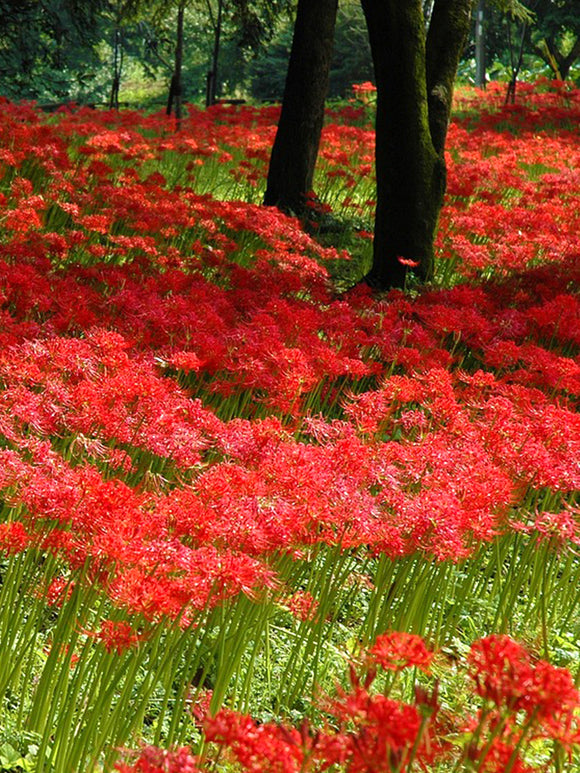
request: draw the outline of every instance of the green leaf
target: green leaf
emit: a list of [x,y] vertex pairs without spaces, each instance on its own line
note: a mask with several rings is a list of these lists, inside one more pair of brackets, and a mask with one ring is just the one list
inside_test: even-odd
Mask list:
[[518,0],[492,0],[492,4],[499,9],[502,13],[511,15],[513,19],[516,19],[527,24],[532,24],[535,19],[535,15],[533,11],[529,9],[526,5]]
[[9,769],[18,765],[22,765],[23,761],[22,755],[7,742],[0,746],[0,765],[5,769]]

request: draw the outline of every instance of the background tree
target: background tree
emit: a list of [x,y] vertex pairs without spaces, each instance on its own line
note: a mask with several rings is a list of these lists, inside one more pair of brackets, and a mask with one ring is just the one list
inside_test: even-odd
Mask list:
[[[264,49],[292,0],[148,0],[28,0],[0,0],[0,94],[16,99],[35,99],[42,102],[89,101],[117,107],[123,97],[124,83],[131,80],[133,102],[137,93],[150,104],[163,99],[161,81],[173,81],[171,92],[171,107],[174,111],[182,100],[203,98],[206,93],[206,77],[220,53],[220,75],[214,79],[214,97],[227,90],[246,89],[248,66],[253,56]],[[220,5],[223,10],[219,46],[216,46],[215,18]]]
[[217,85],[219,57],[222,27],[223,12],[224,0],[217,0],[217,7],[214,14],[210,1],[207,3],[212,25],[214,32],[214,40],[210,68],[208,71],[206,90],[206,108],[216,103],[217,95]]
[[475,85],[479,88],[485,88],[486,82],[485,36],[486,26],[485,0],[478,0],[475,10]]
[[372,267],[365,279],[370,286],[379,289],[404,285],[408,269],[412,267],[423,281],[432,275],[434,259],[434,239],[446,184],[446,171],[444,151],[457,67],[470,26],[472,0],[434,0],[427,35],[422,0],[412,0],[402,3],[397,0],[361,0],[367,23],[377,85],[376,150],[377,203],[376,209]]
[[38,99],[46,101],[61,101],[79,98],[92,98],[103,64],[98,49],[102,31],[99,25],[99,16],[106,6],[105,0],[43,0],[0,0],[0,87],[4,95],[16,99]]
[[510,63],[510,76],[506,93],[505,104],[515,104],[517,80],[523,63],[526,40],[528,35],[529,27],[533,20],[532,16],[526,9],[525,13],[521,13],[518,17],[514,12],[508,12],[506,15],[508,47]]
[[324,110],[332,55],[338,0],[299,0],[297,8],[293,39],[279,123],[271,155],[264,204],[276,206],[285,212],[302,213],[305,209],[312,184],[324,116]]
[[[485,0],[484,39],[484,57],[489,79],[513,80],[514,68],[516,72],[516,79],[524,74],[527,80],[542,74],[565,80],[574,77],[574,66],[580,57],[580,15],[577,2],[566,0],[529,0],[524,4],[516,0]],[[473,67],[475,46],[473,40],[465,49],[460,68],[463,77],[474,78],[477,84],[477,72]]]
[[160,63],[170,75],[166,112],[169,117],[174,112],[179,125],[182,115],[183,91],[183,70],[185,39],[185,15],[187,10],[196,4],[193,0],[153,0],[146,5],[142,0],[128,0],[125,9],[125,19],[130,22],[139,22],[144,25],[147,49],[150,55]]
[[[230,25],[235,31],[234,38],[246,64],[253,61],[269,47],[276,32],[280,25],[280,19],[289,16],[292,0],[263,0],[259,2],[247,0],[234,0],[229,4],[230,16]],[[214,104],[216,97],[218,57],[220,51],[222,26],[221,21],[224,8],[224,0],[218,0],[218,7],[216,12],[211,14],[214,33],[214,44],[211,68],[208,74],[208,85],[206,97],[206,105]]]
[[[176,116],[181,114],[181,103],[184,97],[204,93],[206,106],[214,104],[221,92],[223,82],[232,81],[232,74],[244,74],[249,53],[257,53],[269,41],[274,32],[276,19],[289,6],[290,0],[261,0],[251,3],[246,0],[156,0],[156,5],[144,5],[142,0],[135,0],[141,11],[141,21],[151,20],[149,31],[149,49],[171,74],[167,113],[174,106]],[[202,62],[203,78],[198,70],[195,78],[198,82],[197,90],[190,88],[188,95],[184,94],[184,70],[193,58]],[[219,66],[225,47],[226,61],[221,69]],[[172,50],[172,63],[169,62],[168,47]],[[170,27],[167,22],[168,18],[173,19]],[[219,73],[223,69],[224,77]]]
[[[358,0],[339,3],[335,27],[333,55],[330,68],[327,98],[343,98],[351,96],[353,83],[367,82],[373,78],[373,69],[365,20]],[[293,29],[293,18],[281,14],[278,18],[277,29],[272,39],[250,63],[248,71],[249,85],[252,97],[259,100],[282,101],[292,43]]]
[[534,5],[535,22],[530,29],[530,39],[534,51],[550,68],[555,79],[566,80],[569,75],[571,66],[580,58],[580,8],[578,2],[572,2],[568,0],[538,0]]
[[175,110],[175,116],[179,124],[182,116],[182,101],[183,97],[182,86],[183,51],[184,41],[184,17],[186,5],[185,0],[179,0],[176,10],[177,14],[174,64],[169,91],[168,102],[166,111],[167,115],[171,115],[173,106]]
[[125,39],[125,17],[127,14],[127,3],[123,0],[113,0],[109,5],[109,12],[111,20],[112,54],[112,78],[110,95],[109,100],[109,109],[119,109],[119,95],[127,42]]

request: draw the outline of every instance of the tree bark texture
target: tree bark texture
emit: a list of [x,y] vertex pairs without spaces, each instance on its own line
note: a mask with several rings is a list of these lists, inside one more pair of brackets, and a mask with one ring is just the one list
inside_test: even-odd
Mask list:
[[435,0],[427,36],[421,0],[361,0],[366,19],[374,65],[377,90],[376,144],[377,205],[376,210],[372,268],[366,278],[367,283],[378,289],[404,286],[410,262],[421,280],[426,280],[432,275],[434,259],[434,239],[446,184],[444,149],[453,92],[453,84],[459,59],[470,24],[472,0]]
[[338,0],[299,0],[281,114],[271,155],[264,204],[277,206],[281,210],[297,214],[304,212],[308,195],[312,189],[314,172],[324,117],[324,110],[333,46]]

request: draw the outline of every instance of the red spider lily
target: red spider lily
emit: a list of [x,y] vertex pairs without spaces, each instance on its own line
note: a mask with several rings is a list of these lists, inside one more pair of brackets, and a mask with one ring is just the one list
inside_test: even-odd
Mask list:
[[173,750],[165,750],[151,746],[145,746],[140,752],[130,755],[136,758],[134,762],[117,762],[114,769],[120,773],[197,773],[202,770],[198,766],[195,758],[187,747],[183,747]]
[[384,669],[397,671],[409,667],[416,667],[428,673],[433,655],[426,647],[422,638],[418,635],[401,632],[390,632],[378,636],[374,644],[368,651],[370,658]]
[[17,520],[12,522],[0,524],[0,550],[6,554],[20,553],[33,543],[33,537],[27,531],[23,524]]
[[[373,669],[367,673],[363,684],[352,667],[350,688],[338,690],[337,698],[317,698],[317,704],[330,720],[330,726],[317,730],[306,718],[297,727],[288,723],[258,722],[247,715],[228,709],[221,709],[213,717],[207,713],[200,719],[207,740],[248,773],[322,771],[337,766],[349,773],[373,773],[410,770],[414,762],[425,770],[435,769],[439,765],[453,766],[458,757],[479,770],[494,773],[508,769],[526,773],[536,770],[525,759],[530,743],[539,738],[551,738],[568,748],[580,741],[576,711],[578,695],[568,670],[555,668],[543,660],[534,661],[523,647],[508,637],[495,635],[475,642],[468,658],[469,667],[476,680],[478,694],[496,704],[495,708],[486,708],[473,717],[447,719],[439,711],[437,688],[431,693],[416,685],[414,704],[407,704],[371,690],[376,675]],[[158,749],[151,747],[142,751],[139,759],[172,759],[170,751],[163,757]],[[454,725],[463,732],[457,750],[446,738],[454,733]],[[400,641],[413,641],[414,650],[420,649],[421,638],[397,633]],[[201,769],[211,765],[209,754]],[[186,760],[185,750],[179,750]],[[385,641],[376,643],[381,648]]]
[[227,748],[244,770],[254,773],[297,773],[301,771],[322,771],[343,760],[347,757],[349,741],[339,734],[329,734],[318,731],[311,731],[308,722],[304,721],[299,730],[295,728],[271,723],[258,724],[249,717],[227,709],[221,709],[216,715],[205,720],[204,731],[207,740]]
[[400,264],[409,267],[417,267],[421,264],[417,261],[399,256],[397,259]]
[[557,668],[542,660],[534,662],[525,648],[505,635],[492,635],[473,643],[469,657],[469,662],[478,694],[482,697],[491,701],[499,708],[505,708],[512,712],[523,711],[543,722],[557,726],[566,720],[580,704],[580,694],[576,688],[569,672],[565,669]]
[[[474,127],[459,118],[450,126],[449,191],[438,240],[439,266],[471,282],[410,297],[394,291],[378,301],[362,287],[336,298],[325,266],[346,256],[308,237],[298,221],[252,203],[220,200],[195,189],[212,155],[239,181],[259,184],[275,129],[276,109],[192,109],[181,130],[169,136],[161,116],[79,110],[47,120],[29,106],[1,103],[0,290],[0,488],[8,522],[0,527],[0,545],[9,563],[27,559],[13,555],[34,546],[58,559],[64,577],[83,566],[89,583],[108,594],[107,602],[156,622],[169,615],[187,626],[201,618],[201,611],[243,592],[255,602],[284,599],[295,614],[326,627],[315,611],[317,599],[276,577],[271,567],[279,556],[301,560],[324,547],[418,561],[461,561],[513,529],[537,535],[570,554],[578,543],[577,514],[564,503],[578,487],[578,361],[580,305],[571,288],[579,276],[577,245],[578,138],[564,124],[577,116],[576,95],[560,86],[541,95],[521,91],[526,103],[514,110],[496,109],[498,92],[492,87]],[[267,771],[277,764],[322,770],[334,763],[350,771],[404,768],[416,750],[417,764],[448,753],[435,695],[419,688],[411,705],[371,693],[372,684],[353,683],[335,702],[335,730],[267,724],[232,716],[241,764]],[[472,669],[480,695],[498,711],[481,712],[481,737],[470,751],[486,770],[525,770],[525,755],[513,754],[528,722],[529,738],[555,738],[568,749],[577,739],[576,694],[567,673],[532,658],[518,644],[500,641],[474,646]],[[324,130],[319,179],[333,181],[333,194],[365,219],[372,210],[373,133],[369,126],[348,126],[336,110]],[[422,643],[408,634],[380,636],[368,656],[386,668],[429,667],[430,655]],[[127,769],[174,770],[200,764],[189,752],[144,751]],[[136,646],[134,630],[110,622],[93,636],[114,653]],[[39,590],[52,606],[65,602],[67,585],[61,579]],[[175,187],[165,169],[165,154],[183,158],[183,176]],[[517,136],[500,129],[507,119],[518,126]],[[550,504],[528,507],[546,495]]]
[[299,620],[303,621],[316,619],[318,603],[314,597],[310,593],[302,591],[298,591],[288,597],[282,599],[280,603],[287,608]]
[[115,652],[120,655],[132,648],[137,646],[142,637],[134,631],[130,624],[124,621],[105,620],[98,631],[82,631],[86,635],[92,637],[97,641],[102,644],[106,651],[110,653]]

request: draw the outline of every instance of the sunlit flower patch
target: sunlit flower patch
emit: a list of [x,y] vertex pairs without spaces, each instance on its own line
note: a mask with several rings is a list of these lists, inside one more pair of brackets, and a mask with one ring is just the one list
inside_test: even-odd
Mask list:
[[[230,771],[381,770],[560,770],[578,751],[578,696],[571,678],[580,580],[578,490],[580,486],[580,304],[578,92],[562,85],[538,92],[522,88],[522,104],[505,108],[493,87],[486,96],[460,94],[448,144],[449,187],[439,229],[437,277],[427,289],[374,296],[362,285],[346,291],[339,281],[363,261],[374,210],[372,90],[362,83],[355,103],[328,113],[317,175],[316,216],[306,232],[299,221],[260,205],[278,108],[192,108],[178,131],[163,116],[78,109],[46,117],[32,106],[0,103],[0,555],[0,641],[7,655],[0,678],[15,728],[35,734],[35,748],[50,770],[197,771],[215,763],[201,751],[200,736],[221,748]],[[459,645],[465,666],[456,705],[431,683],[411,683],[411,669],[446,685],[459,678],[441,653]],[[331,213],[347,223],[350,237],[333,246],[321,225]],[[347,660],[353,660],[350,682],[334,690]],[[143,736],[142,751],[118,755]],[[204,712],[192,710],[207,695]]]

